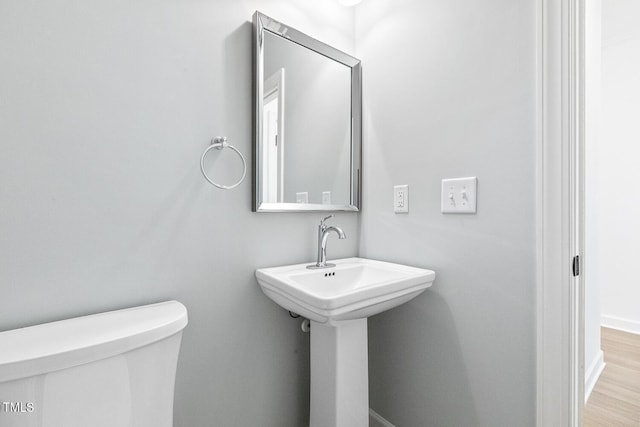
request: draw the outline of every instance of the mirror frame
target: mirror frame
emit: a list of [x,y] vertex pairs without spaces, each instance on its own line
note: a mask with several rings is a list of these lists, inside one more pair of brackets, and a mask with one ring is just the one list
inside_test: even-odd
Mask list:
[[[253,196],[252,211],[257,212],[305,212],[344,211],[359,212],[361,205],[362,167],[361,163],[362,147],[362,74],[361,61],[335,48],[313,38],[297,30],[256,11],[253,17],[254,30],[253,45],[253,66],[254,70],[253,87],[254,117],[253,124],[254,128],[253,159]],[[260,180],[262,169],[263,97],[264,73],[264,32],[286,39],[351,68],[351,125],[350,200],[348,205],[334,204],[294,203],[262,203],[262,184]]]

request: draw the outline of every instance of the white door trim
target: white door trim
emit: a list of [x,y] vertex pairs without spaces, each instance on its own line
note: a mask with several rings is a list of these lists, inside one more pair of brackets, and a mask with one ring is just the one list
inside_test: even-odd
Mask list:
[[584,400],[583,327],[582,278],[573,278],[571,263],[573,256],[582,253],[582,203],[583,91],[582,86],[584,37],[583,33],[584,15],[583,0],[537,0],[537,49],[536,154],[537,188],[536,192],[537,296],[537,392],[537,427],[580,427]]

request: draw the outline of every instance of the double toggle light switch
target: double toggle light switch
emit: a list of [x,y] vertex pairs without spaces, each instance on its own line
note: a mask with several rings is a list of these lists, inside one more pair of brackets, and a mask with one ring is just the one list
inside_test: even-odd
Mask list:
[[441,213],[476,213],[477,185],[477,177],[466,177],[468,178],[442,179],[441,204]]

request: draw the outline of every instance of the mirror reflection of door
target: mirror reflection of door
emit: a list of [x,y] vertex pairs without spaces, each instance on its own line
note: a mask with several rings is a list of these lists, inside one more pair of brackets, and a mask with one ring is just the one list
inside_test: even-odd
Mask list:
[[285,68],[281,68],[266,79],[264,83],[263,110],[263,159],[262,180],[263,184],[262,191],[262,200],[270,203],[283,202],[283,195],[284,145],[284,118]]

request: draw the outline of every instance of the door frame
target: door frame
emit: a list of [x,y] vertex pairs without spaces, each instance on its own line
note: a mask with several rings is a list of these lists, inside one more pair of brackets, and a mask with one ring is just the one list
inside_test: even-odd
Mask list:
[[536,0],[536,88],[536,251],[537,265],[536,278],[537,294],[536,298],[537,332],[536,376],[537,427],[560,426],[581,427],[584,402],[584,282],[582,274],[574,278],[571,261],[578,254],[583,259],[584,187],[584,0]]

